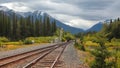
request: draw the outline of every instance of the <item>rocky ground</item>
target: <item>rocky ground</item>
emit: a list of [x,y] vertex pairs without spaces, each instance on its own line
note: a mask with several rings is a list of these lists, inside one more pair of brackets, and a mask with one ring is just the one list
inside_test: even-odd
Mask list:
[[82,56],[82,54],[80,54],[76,48],[74,46],[74,42],[70,44],[66,47],[66,48],[63,54],[63,60],[65,63],[64,62],[65,67],[63,68],[90,68],[85,64],[84,64],[83,60],[80,59],[80,56]]
[[49,44],[42,44],[34,46],[27,47],[23,48],[19,48],[14,50],[5,51],[1,51],[0,54],[0,59],[8,56],[16,55],[17,54],[26,52],[37,49],[48,46],[54,45],[56,43],[52,44],[51,43]]

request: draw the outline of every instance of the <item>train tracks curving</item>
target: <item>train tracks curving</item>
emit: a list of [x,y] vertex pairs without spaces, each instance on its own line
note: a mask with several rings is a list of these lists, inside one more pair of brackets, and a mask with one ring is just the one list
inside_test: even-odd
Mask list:
[[49,68],[60,67],[59,62],[59,60],[61,56],[64,51],[65,47],[66,49],[66,45],[67,45],[71,42],[65,42],[67,43],[63,43],[50,46],[42,48],[35,50],[34,50],[27,52],[11,56],[0,59],[0,68],[47,68],[45,67]]

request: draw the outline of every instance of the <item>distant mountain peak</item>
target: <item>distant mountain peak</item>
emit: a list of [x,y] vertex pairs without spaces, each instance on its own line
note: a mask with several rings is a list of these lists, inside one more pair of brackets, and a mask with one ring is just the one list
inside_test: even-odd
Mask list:
[[31,12],[15,12],[18,14],[22,16],[23,17],[27,17],[33,13]]
[[101,30],[103,25],[103,23],[102,22],[98,22],[98,23],[94,25],[85,32],[94,31],[96,31],[97,32]]
[[4,6],[0,6],[0,10],[3,11],[9,11],[12,10]]
[[35,14],[38,16],[40,15],[43,16],[46,14],[48,14],[44,12],[39,10],[37,10],[32,13]]

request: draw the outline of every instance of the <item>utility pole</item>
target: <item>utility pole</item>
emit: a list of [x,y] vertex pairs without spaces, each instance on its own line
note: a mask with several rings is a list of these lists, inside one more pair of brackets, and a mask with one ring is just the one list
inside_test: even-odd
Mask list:
[[60,28],[60,32],[59,37],[60,43],[62,40],[62,38],[63,28]]

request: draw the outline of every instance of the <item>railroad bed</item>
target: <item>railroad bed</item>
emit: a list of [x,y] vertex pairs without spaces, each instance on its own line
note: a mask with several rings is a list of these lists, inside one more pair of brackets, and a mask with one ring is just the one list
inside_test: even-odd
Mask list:
[[14,50],[4,51],[0,52],[0,59],[10,56],[15,55],[17,54],[26,52],[34,50],[48,46],[55,45],[57,43],[52,44],[54,43],[50,44],[42,44],[28,47],[24,48],[19,48]]
[[66,43],[61,43],[48,46],[47,47],[39,48],[34,49],[34,47],[32,50],[26,51],[19,53],[14,54],[5,56],[5,57],[0,58],[0,68],[64,68],[61,66],[64,66],[64,62],[63,62],[60,60],[58,59],[61,59],[61,56],[64,51],[64,50],[68,44],[72,43],[70,42],[64,42]]

